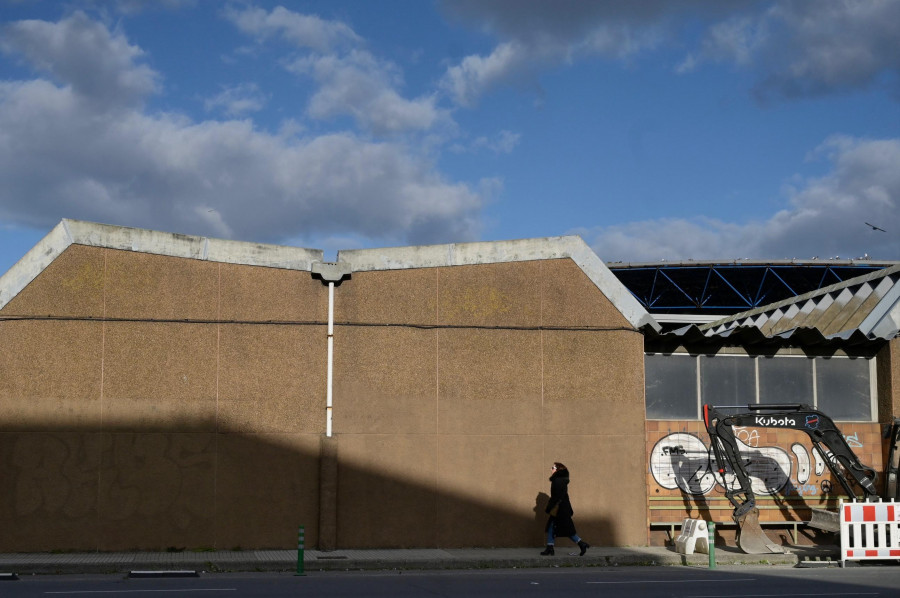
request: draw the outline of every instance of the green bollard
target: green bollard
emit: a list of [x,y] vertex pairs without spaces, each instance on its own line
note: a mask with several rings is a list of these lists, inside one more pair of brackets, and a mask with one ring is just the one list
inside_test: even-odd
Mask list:
[[708,544],[709,566],[710,569],[716,569],[715,548],[715,522],[709,520],[708,525]]
[[305,536],[305,530],[304,526],[300,526],[298,532],[298,552],[297,569],[296,576],[305,576],[304,567]]

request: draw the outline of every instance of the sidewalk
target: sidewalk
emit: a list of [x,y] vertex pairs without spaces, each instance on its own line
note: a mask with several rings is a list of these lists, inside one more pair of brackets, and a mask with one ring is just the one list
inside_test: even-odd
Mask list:
[[[568,556],[574,547],[559,545],[556,557],[540,556],[541,547],[481,549],[409,549],[304,551],[304,571],[485,569],[498,568],[602,567],[613,566],[682,566],[709,567],[709,556],[705,554],[680,555],[670,547],[591,547],[584,557]],[[297,572],[297,550],[248,550],[244,551],[186,552],[48,553],[0,553],[0,573],[37,574],[127,573],[133,571],[168,571],[229,572],[248,571]],[[715,547],[716,565],[754,565],[765,564],[791,566],[839,561],[837,547],[788,547],[786,554],[748,555],[730,547]]]

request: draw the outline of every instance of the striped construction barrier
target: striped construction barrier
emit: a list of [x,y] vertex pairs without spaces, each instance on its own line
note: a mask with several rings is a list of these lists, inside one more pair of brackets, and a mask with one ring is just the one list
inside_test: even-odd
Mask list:
[[840,502],[840,534],[842,567],[847,560],[900,559],[900,503],[890,502]]

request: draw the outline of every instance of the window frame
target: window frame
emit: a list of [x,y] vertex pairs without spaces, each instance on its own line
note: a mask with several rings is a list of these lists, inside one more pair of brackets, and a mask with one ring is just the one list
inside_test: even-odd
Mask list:
[[876,356],[834,354],[830,355],[809,355],[801,353],[776,353],[772,355],[759,355],[736,352],[705,353],[646,351],[644,363],[645,413],[645,419],[649,421],[671,421],[671,418],[659,417],[652,417],[647,411],[646,382],[647,376],[647,356],[684,357],[695,357],[694,365],[696,380],[696,415],[695,419],[701,419],[703,400],[702,394],[703,382],[701,375],[701,363],[704,358],[745,358],[752,359],[754,364],[754,404],[760,404],[760,386],[759,369],[760,359],[766,358],[781,359],[787,358],[794,359],[805,359],[809,361],[812,378],[813,406],[818,409],[818,392],[817,369],[820,358],[841,359],[865,359],[868,364],[869,386],[869,404],[870,418],[866,420],[836,420],[834,421],[869,423],[878,422],[877,361]]

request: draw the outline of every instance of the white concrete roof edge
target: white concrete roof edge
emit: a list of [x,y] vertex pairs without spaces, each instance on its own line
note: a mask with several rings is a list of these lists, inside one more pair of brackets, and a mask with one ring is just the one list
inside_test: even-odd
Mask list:
[[68,229],[66,221],[62,221],[55,227],[5,273],[0,276],[0,310],[4,307],[30,283],[72,243],[72,239]]
[[221,239],[78,221],[64,220],[70,230],[73,244],[78,244],[169,256],[243,265],[250,265],[309,271],[313,263],[322,261],[325,253],[321,250]]
[[[0,279],[0,310],[68,247],[74,244],[217,262],[311,271],[314,263],[323,262],[324,251],[318,250],[226,240],[64,219]],[[367,271],[496,263],[571,258],[635,328],[651,327],[659,332],[662,327],[639,303],[579,235],[530,239],[338,251],[338,263],[348,264],[352,271]]]
[[343,250],[338,253],[338,263],[348,263],[354,272],[483,264],[553,259],[571,258],[635,328],[651,327],[657,331],[661,330],[659,323],[648,313],[594,252],[580,236],[559,236],[505,241],[477,242],[422,246],[397,247],[373,249]]
[[311,271],[312,264],[323,260],[324,252],[320,250],[209,238],[67,219],[59,223],[0,278],[0,310],[6,305],[72,244],[123,250],[224,263],[259,266],[306,271]]

